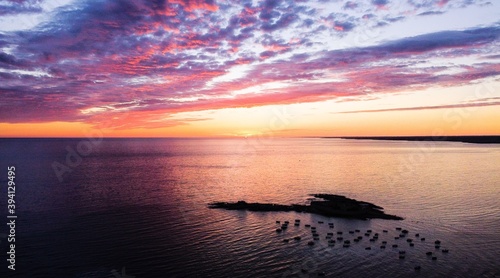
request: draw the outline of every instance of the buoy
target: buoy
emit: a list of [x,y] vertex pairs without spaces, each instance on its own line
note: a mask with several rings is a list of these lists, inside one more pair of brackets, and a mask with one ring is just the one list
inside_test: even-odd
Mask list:
[[425,237],[423,237],[422,239],[421,237],[421,241],[425,241]]
[[433,256],[432,259],[433,260],[437,260],[437,257]]
[[306,229],[307,228],[312,226],[309,224],[305,224]]
[[301,240],[301,237],[300,236],[296,236],[295,235],[294,240],[298,240],[296,241]]
[[440,240],[436,240],[434,243],[437,245],[438,245],[442,242]]
[[418,232],[417,234],[416,232],[415,237],[419,237],[420,236]]
[[282,233],[282,229],[278,228],[277,230],[276,228],[276,232],[280,233],[281,231]]
[[444,253],[448,253],[450,251],[447,249],[442,249],[443,254]]
[[366,247],[365,250],[371,250],[371,247]]
[[383,233],[388,233],[388,230],[383,230]]
[[432,255],[432,252],[428,251],[430,252],[426,252],[427,257],[428,256]]
[[397,248],[399,246],[397,244],[393,244],[392,246],[393,248]]
[[308,244],[310,246],[314,245],[314,242],[313,241],[309,241]]
[[414,243],[410,243],[409,245],[410,247],[414,247]]
[[381,245],[380,247],[381,249],[385,249],[387,247],[385,245]]

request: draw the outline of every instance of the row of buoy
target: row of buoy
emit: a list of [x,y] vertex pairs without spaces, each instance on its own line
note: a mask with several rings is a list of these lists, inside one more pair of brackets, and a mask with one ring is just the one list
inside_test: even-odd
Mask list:
[[[327,240],[329,246],[335,246],[336,240],[342,242],[342,246],[347,249],[351,244],[351,240],[343,238],[343,231],[336,231],[337,236],[335,241],[333,232],[327,232],[325,239]],[[410,247],[415,247],[414,239],[410,238],[406,238],[409,235],[409,231],[400,227],[396,227],[396,230],[400,232],[398,236],[394,237],[395,241],[404,238]],[[308,241],[306,245],[314,246],[316,241],[320,241],[320,236],[315,226],[311,226],[311,224],[305,224],[305,228],[310,228],[313,239],[313,241]],[[280,228],[276,229],[277,233],[287,229],[289,221],[284,221]],[[406,250],[399,250],[398,255],[399,259],[405,259],[406,254]],[[368,240],[373,243],[379,239],[379,233],[373,233],[373,237]],[[435,261],[438,258],[430,251],[425,254]],[[441,247],[441,241],[439,240],[434,241],[435,249],[440,249]],[[373,231],[369,229],[363,234],[367,237],[371,237]],[[360,242],[364,237],[360,235],[353,239],[354,242]],[[416,233],[415,237],[420,239],[420,241],[426,241],[425,237],[420,237],[420,233]],[[350,234],[360,233],[359,228],[348,232]],[[387,241],[382,241],[381,249],[385,249],[387,245]],[[294,225],[296,226],[300,226],[300,220],[296,218]],[[292,238],[297,241],[301,240],[300,235]],[[334,229],[334,224],[330,222],[328,224],[331,229]],[[416,270],[420,270],[422,266],[418,265],[413,268]],[[441,248],[442,253],[448,253],[449,249],[442,249]],[[393,244],[392,248],[398,248],[399,244]],[[372,250],[371,246],[367,246],[364,250]],[[388,233],[388,230],[383,229],[382,233]],[[289,242],[291,239],[284,239],[283,242]],[[318,221],[318,224],[323,224],[323,221]],[[280,221],[276,221],[277,225],[281,223]]]

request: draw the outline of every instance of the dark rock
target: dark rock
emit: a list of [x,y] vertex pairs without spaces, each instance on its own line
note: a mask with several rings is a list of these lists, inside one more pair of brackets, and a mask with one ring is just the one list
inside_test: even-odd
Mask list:
[[322,200],[314,200],[308,205],[300,205],[296,204],[288,205],[284,205],[268,203],[248,203],[244,201],[239,201],[235,203],[227,202],[213,202],[208,205],[209,208],[215,208],[231,210],[267,211],[291,211],[312,213],[329,217],[336,217],[358,219],[363,219],[363,220],[376,218],[394,220],[402,220],[403,218],[398,216],[386,214],[383,212],[383,208],[367,202],[359,201],[345,197],[345,196],[329,194],[314,194],[313,196]]

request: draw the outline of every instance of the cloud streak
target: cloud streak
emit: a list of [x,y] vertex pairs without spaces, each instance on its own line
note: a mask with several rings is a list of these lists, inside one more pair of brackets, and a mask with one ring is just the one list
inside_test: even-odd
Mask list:
[[340,112],[336,112],[336,114],[344,114],[363,113],[386,112],[412,111],[428,110],[441,109],[445,109],[468,108],[474,107],[495,106],[500,106],[500,100],[495,102],[479,102],[473,103],[453,104],[447,105],[425,106],[407,107],[395,108],[383,109],[361,110],[346,111]]

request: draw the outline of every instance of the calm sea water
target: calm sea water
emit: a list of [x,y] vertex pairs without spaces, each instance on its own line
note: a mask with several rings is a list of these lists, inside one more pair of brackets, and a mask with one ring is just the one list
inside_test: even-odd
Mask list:
[[[439,142],[431,143],[318,139],[278,139],[272,140],[236,139],[107,139],[90,146],[87,139],[0,139],[1,216],[6,223],[6,201],[7,165],[16,166],[16,272],[7,271],[7,225],[0,226],[1,265],[0,277],[301,277],[315,277],[322,272],[331,277],[500,277],[500,146]],[[278,212],[273,213],[213,210],[207,208],[208,202],[242,200],[259,202],[292,203],[306,203],[312,193],[334,193],[384,206],[386,212],[404,217],[403,221],[377,220],[364,221],[329,218],[307,214]],[[346,249],[340,244],[329,246],[324,236],[329,232],[340,232],[346,240],[362,235],[364,239]],[[296,218],[302,220],[299,227],[292,226],[284,233],[276,233],[276,220],[293,222]],[[314,246],[307,246],[312,234],[303,224],[316,226],[321,237]],[[410,247],[405,239],[394,239],[399,234],[395,227],[407,229],[416,246]],[[369,242],[364,233],[368,228],[381,235],[376,242]],[[59,180],[52,166],[55,162],[68,167]],[[80,161],[67,154],[78,149],[85,154]],[[434,247],[434,240],[441,240],[441,248],[450,249],[447,255]],[[303,240],[284,243],[283,239],[301,235]],[[406,250],[405,260],[397,258],[399,250]],[[437,261],[425,255],[427,251],[434,251]],[[387,249],[380,249],[381,241],[388,241]],[[335,224],[335,229],[328,229],[328,221]],[[413,268],[418,265],[422,268],[418,272]],[[348,234],[358,228],[360,233]]]

